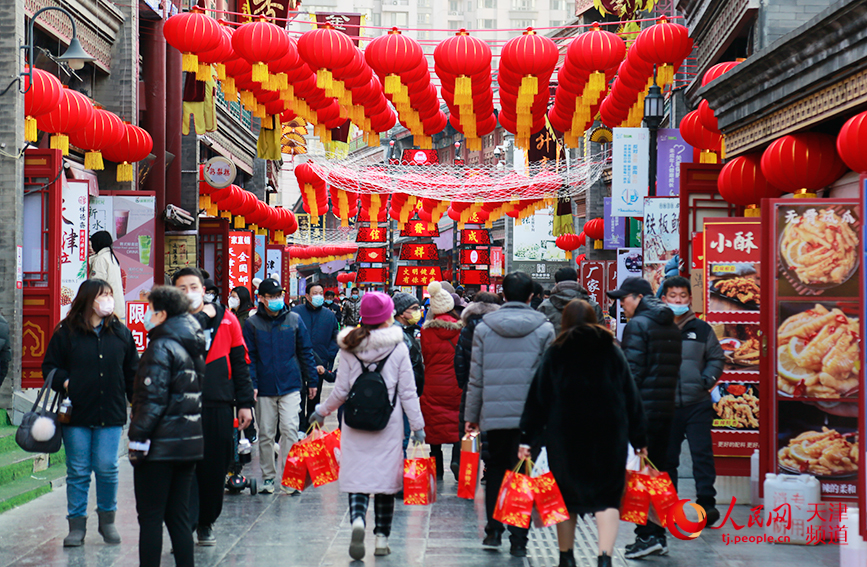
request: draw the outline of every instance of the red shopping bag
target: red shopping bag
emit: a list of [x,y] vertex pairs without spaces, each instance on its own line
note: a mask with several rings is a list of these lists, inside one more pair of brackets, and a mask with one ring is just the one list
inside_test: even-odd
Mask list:
[[404,474],[403,478],[404,494],[404,505],[428,505],[436,502],[436,466],[434,457],[415,458],[415,454],[421,445],[415,444],[410,458],[404,460]]
[[473,435],[465,435],[462,441],[459,470],[457,497],[474,500],[477,488],[480,453],[478,449],[477,436]]
[[297,443],[293,448],[298,447],[298,451],[306,466],[315,487],[319,487],[337,480],[339,470],[334,455],[326,445],[325,439],[328,435],[319,428],[317,424],[313,429],[312,433]]
[[646,460],[650,467],[645,467],[647,477],[644,481],[646,485],[652,505],[652,510],[648,518],[655,523],[663,527],[667,527],[667,519],[670,509],[678,500],[678,496],[668,473],[658,471],[650,461]]
[[297,443],[289,451],[283,471],[281,483],[283,486],[302,491],[311,484],[308,474],[307,468],[301,455],[296,449]]
[[[530,469],[529,461],[523,460],[511,471],[506,472],[500,488],[493,516],[494,519],[506,524],[529,529],[534,499],[533,480],[529,475]],[[522,474],[518,472],[523,466],[528,474]]]
[[552,472],[548,472],[540,476],[533,478],[534,502],[540,518],[542,527],[546,527],[560,523],[569,519],[569,515],[561,493]]
[[646,486],[645,481],[649,479],[649,476],[636,471],[626,470],[626,488],[621,501],[620,512],[621,520],[641,525],[646,525],[651,501],[651,498]]
[[324,435],[322,439],[328,452],[334,460],[339,473],[340,459],[340,454],[341,430],[338,428]]

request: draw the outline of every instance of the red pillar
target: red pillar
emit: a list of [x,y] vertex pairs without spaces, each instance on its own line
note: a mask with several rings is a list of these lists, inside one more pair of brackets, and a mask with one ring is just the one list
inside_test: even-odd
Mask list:
[[141,47],[144,65],[145,98],[146,110],[142,125],[151,135],[154,141],[153,153],[156,157],[151,170],[145,181],[145,189],[154,191],[156,204],[155,210],[156,220],[154,243],[154,276],[155,284],[162,284],[164,280],[164,259],[165,223],[161,215],[166,207],[166,168],[165,164],[166,146],[166,44],[162,31],[163,20],[154,20],[147,31],[141,35]]
[[[166,197],[167,203],[182,207],[181,194],[182,164],[181,154],[182,148],[183,81],[182,64],[182,56],[180,52],[174,49],[166,49],[166,110],[165,114],[166,134],[166,151],[175,156],[168,168],[166,178]],[[190,213],[196,216],[197,212],[193,209]]]

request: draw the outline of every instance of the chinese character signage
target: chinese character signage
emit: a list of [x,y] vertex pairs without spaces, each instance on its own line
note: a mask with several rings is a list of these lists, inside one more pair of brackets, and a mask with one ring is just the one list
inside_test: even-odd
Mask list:
[[678,254],[680,244],[679,221],[679,198],[649,197],[644,200],[643,244],[643,278],[649,281],[655,293],[665,278],[665,266],[668,261]]
[[491,262],[491,255],[487,250],[481,249],[473,249],[471,250],[461,250],[460,255],[460,264],[465,265],[483,265],[488,266]]
[[328,24],[333,28],[344,33],[349,36],[357,48],[359,45],[359,40],[362,14],[354,13],[316,12],[316,20],[321,28],[324,24]]
[[603,248],[607,250],[613,250],[625,246],[626,242],[626,227],[627,221],[624,217],[612,216],[612,197],[604,197],[604,231]]
[[387,259],[387,250],[386,246],[381,248],[358,248],[356,261],[360,263],[362,262],[367,263],[384,263]]
[[166,234],[165,239],[165,272],[166,276],[170,277],[178,270],[189,267],[195,267],[197,262],[197,238],[195,233],[190,234]]
[[89,183],[85,181],[64,179],[62,186],[62,212],[60,256],[60,274],[61,282],[60,305],[60,319],[65,318],[68,314],[72,303],[82,282],[87,279],[88,259],[88,221],[89,217],[88,206],[88,191]]
[[490,245],[491,243],[489,232],[485,229],[463,229],[461,232],[461,245]]
[[773,462],[772,472],[813,475],[820,481],[823,499],[856,498],[852,490],[863,462],[863,445],[859,446],[859,417],[864,411],[859,398],[864,387],[861,357],[862,346],[863,294],[861,287],[862,245],[862,213],[857,200],[841,199],[793,200],[772,200],[762,207],[763,225],[771,245],[764,248],[766,270],[772,274],[762,298],[768,308],[766,317],[768,350],[764,370],[768,378],[764,391],[774,403],[769,404]]
[[656,196],[679,196],[680,178],[680,164],[693,162],[693,148],[682,139],[679,129],[658,129],[657,134],[657,177]]
[[442,281],[442,277],[441,268],[436,266],[398,266],[394,286],[413,286],[420,285],[425,286],[433,281]]
[[489,276],[494,277],[503,277],[503,247],[492,247],[490,250]]
[[388,268],[384,267],[379,268],[359,268],[357,271],[356,283],[388,283]]
[[722,376],[711,392],[715,413],[712,424],[712,438],[714,454],[720,457],[748,457],[759,447],[760,349],[761,221],[757,218],[742,219],[721,218],[704,220],[704,247],[699,253],[703,258],[705,288],[697,293],[702,296],[705,319],[719,340],[725,359]]
[[358,227],[357,232],[356,242],[363,243],[383,243],[387,241],[387,229],[380,227],[376,228],[368,227]]
[[229,290],[239,286],[249,288],[252,292],[253,256],[253,234],[247,231],[229,231],[229,259],[228,263],[229,271]]
[[410,260],[421,261],[438,260],[438,255],[436,245],[432,243],[404,243],[401,248],[400,260]]
[[530,143],[527,154],[529,163],[540,163],[555,162],[558,158],[558,142],[556,137],[547,126],[531,136]]
[[490,280],[488,270],[460,270],[460,281],[462,285],[490,285]]
[[440,237],[438,225],[419,220],[411,220],[406,223],[400,233],[400,236],[405,237]]
[[242,22],[250,22],[255,17],[263,16],[269,19],[277,19],[277,25],[285,27],[287,22],[286,21],[289,11],[296,11],[301,3],[299,0],[240,0],[238,4]]
[[649,130],[642,128],[613,128],[612,180],[612,216],[642,216],[643,212],[644,200],[648,193],[649,165]]
[[146,350],[148,343],[147,331],[144,324],[144,316],[148,306],[148,302],[144,301],[131,301],[126,303],[126,325],[130,330],[134,339],[137,351],[141,354]]
[[604,308],[607,303],[607,298],[605,295],[608,283],[607,272],[608,269],[616,269],[616,265],[611,261],[588,261],[581,264],[580,269],[580,280],[581,284],[588,292],[591,299]]

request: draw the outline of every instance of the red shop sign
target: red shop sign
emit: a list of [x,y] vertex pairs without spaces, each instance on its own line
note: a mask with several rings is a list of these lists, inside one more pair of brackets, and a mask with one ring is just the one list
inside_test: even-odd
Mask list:
[[440,237],[438,226],[434,223],[432,229],[428,228],[431,223],[419,220],[413,220],[406,223],[400,233],[400,236],[405,237]]
[[229,287],[230,290],[239,286],[245,287],[251,290],[251,282],[253,271],[253,238],[251,233],[246,231],[231,231],[229,234],[229,263],[228,261]]
[[760,239],[760,233],[754,225],[747,225],[740,223],[735,222],[715,224],[712,230],[705,229],[705,256],[704,261],[708,263],[723,262],[760,262],[761,252],[758,243]]
[[581,281],[582,285],[588,292],[591,299],[601,306],[604,305],[606,277],[605,276],[605,261],[587,261],[581,264]]
[[388,269],[384,267],[380,268],[359,268],[357,271],[356,283],[384,283],[388,281]]
[[489,274],[487,270],[460,270],[460,280],[462,285],[488,285],[490,282]]
[[491,264],[491,256],[488,250],[480,249],[475,249],[471,250],[461,250],[460,257],[460,263],[463,265],[487,265]]
[[135,342],[137,351],[141,354],[145,352],[148,343],[147,334],[148,334],[144,324],[144,316],[148,306],[148,301],[130,301],[126,303],[126,323],[131,332]]
[[403,286],[426,285],[433,281],[442,281],[442,275],[441,268],[436,266],[399,266],[395,280],[394,286]]
[[484,229],[463,229],[461,232],[461,244],[466,245],[487,245],[491,244],[490,236],[488,230]]
[[402,245],[400,256],[400,260],[412,260],[416,261],[437,260],[438,256],[436,245],[432,243],[406,243]]
[[359,248],[357,254],[356,262],[381,263],[385,262],[387,258],[387,248]]
[[387,230],[383,228],[359,227],[357,230],[357,235],[356,242],[362,242],[377,243],[386,242],[387,238]]

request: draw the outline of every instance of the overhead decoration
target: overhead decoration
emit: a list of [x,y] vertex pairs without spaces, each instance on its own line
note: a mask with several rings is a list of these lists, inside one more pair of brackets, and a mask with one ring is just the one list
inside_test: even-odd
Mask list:
[[572,252],[580,247],[578,235],[572,234],[562,234],[556,238],[555,243],[558,248],[565,251],[567,260],[572,260]]
[[226,22],[219,19],[219,42],[215,48],[197,54],[198,63],[196,73],[196,79],[199,81],[208,81],[212,80],[213,72],[213,65],[217,66],[217,76],[221,81],[226,79],[224,62],[233,59],[235,55],[232,45],[232,34]]
[[105,158],[118,164],[116,180],[120,182],[128,182],[133,181],[133,168],[132,164],[147,158],[153,148],[153,140],[150,134],[142,128],[124,121],[124,135],[116,145],[102,148],[102,153]]
[[358,247],[354,245],[346,245],[338,246],[332,245],[310,246],[288,246],[286,251],[289,255],[289,261],[290,265],[305,265],[329,262],[337,260],[354,260]]
[[588,237],[594,240],[594,249],[603,249],[604,229],[604,219],[600,218],[596,218],[586,221],[584,229],[585,238]]
[[51,134],[50,145],[51,149],[61,149],[64,156],[69,155],[69,145],[68,134],[83,129],[92,121],[94,112],[93,104],[89,98],[78,92],[63,86],[60,101],[51,111],[36,118],[38,129]]
[[104,165],[101,150],[113,147],[121,143],[126,134],[126,128],[124,122],[115,114],[96,106],[94,109],[93,118],[89,124],[82,129],[71,133],[69,139],[73,145],[86,151],[84,165],[86,169],[95,170],[104,170]]
[[387,259],[387,247],[365,247],[363,248],[358,248],[355,260],[356,262],[373,263],[384,263]]
[[370,222],[370,227],[374,229],[378,227],[378,223],[387,220],[387,214],[386,207],[388,196],[375,193],[366,193],[359,196],[362,214],[359,220],[365,220]]
[[301,192],[304,210],[311,215],[311,220],[312,224],[319,224],[320,216],[325,215],[328,211],[328,201],[325,182],[309,163],[305,163],[295,167],[294,172]]
[[689,31],[687,27],[680,24],[669,22],[667,18],[661,16],[655,24],[643,30],[638,36],[632,48],[636,51],[637,55],[649,63],[656,65],[656,83],[660,86],[673,84],[673,79],[677,69],[693,50],[693,40],[689,36]]
[[358,204],[359,198],[357,193],[350,192],[333,186],[329,187],[332,211],[341,221],[341,227],[348,227],[350,219],[355,218],[358,213]]
[[335,81],[333,75],[335,69],[343,68],[351,63],[354,57],[355,46],[347,34],[335,30],[330,24],[326,24],[324,27],[308,31],[302,34],[298,41],[298,52],[302,59],[315,71],[317,79],[316,86],[324,90],[328,97],[341,97],[345,91],[342,81]]
[[843,126],[840,131],[836,141],[836,145],[839,155],[845,164],[851,169],[859,173],[867,173],[867,138],[867,112],[863,112],[848,120]]
[[182,62],[183,71],[198,73],[199,69],[197,54],[211,51],[219,47],[223,33],[215,20],[204,14],[204,10],[198,6],[193,8],[190,12],[177,14],[167,19],[163,25],[163,32],[167,43],[183,53]]
[[697,110],[686,114],[682,119],[680,123],[680,132],[685,142],[692,146],[701,150],[700,163],[718,163],[719,159],[718,155],[722,148],[722,137],[718,132],[714,132],[706,128],[702,123],[699,117],[699,111]]
[[263,85],[269,85],[269,78],[268,63],[282,57],[289,48],[289,38],[287,31],[272,23],[268,22],[266,18],[261,18],[256,21],[242,25],[234,33],[232,39],[232,47],[234,51],[252,65],[251,75],[252,81]]
[[25,117],[25,142],[37,142],[37,124],[36,117],[49,113],[58,106],[63,95],[63,87],[60,81],[52,74],[34,67],[32,73],[33,78],[32,85],[27,72],[30,66],[26,66],[23,76],[23,87],[25,91],[24,103]]
[[786,192],[794,193],[795,197],[812,198],[816,197],[816,191],[829,185],[838,179],[846,171],[846,166],[837,153],[835,141],[831,135],[813,132],[805,132],[784,136],[771,143],[764,151],[761,161],[761,170],[770,183]]
[[717,183],[720,194],[727,202],[747,208],[745,216],[760,216],[759,204],[762,198],[777,198],[782,195],[782,191],[770,183],[762,171],[761,166],[762,152],[756,152],[739,156],[727,162],[720,172]]

